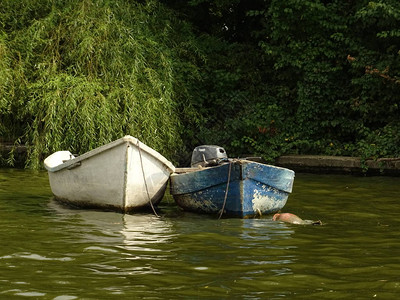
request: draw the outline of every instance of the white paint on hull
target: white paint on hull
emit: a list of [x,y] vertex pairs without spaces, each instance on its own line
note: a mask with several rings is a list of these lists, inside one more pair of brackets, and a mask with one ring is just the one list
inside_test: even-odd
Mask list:
[[[75,158],[67,151],[59,151],[49,156],[44,162],[49,174],[49,178],[51,189],[56,198],[81,206],[89,206],[109,208],[125,211],[132,210],[149,205],[149,196],[155,204],[160,201],[164,193],[169,176],[175,169],[171,162],[154,150],[130,136],[126,136],[118,140],[95,149]],[[147,186],[149,195],[147,194],[145,182]]]
[[[280,197],[278,197],[278,195],[279,191],[271,187],[268,187],[264,185],[262,187],[263,193],[259,190],[256,189],[253,191],[252,204],[253,211],[257,212],[261,212],[270,211],[276,210],[282,207],[286,204],[286,200],[284,200]],[[277,196],[274,195],[276,194]]]

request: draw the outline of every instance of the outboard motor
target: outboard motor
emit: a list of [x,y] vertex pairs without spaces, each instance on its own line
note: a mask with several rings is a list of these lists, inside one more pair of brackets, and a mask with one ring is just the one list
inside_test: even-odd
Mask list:
[[202,166],[202,167],[213,166],[217,165],[222,161],[227,160],[227,155],[225,150],[221,147],[213,145],[203,145],[195,148],[192,154],[191,165],[191,167],[195,167]]

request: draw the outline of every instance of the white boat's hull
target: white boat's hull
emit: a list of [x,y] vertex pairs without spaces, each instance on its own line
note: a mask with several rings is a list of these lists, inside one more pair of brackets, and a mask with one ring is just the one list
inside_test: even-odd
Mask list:
[[[48,170],[50,185],[53,193],[57,199],[82,207],[94,207],[117,210],[125,212],[137,210],[150,206],[150,201],[155,205],[162,199],[170,175],[174,170],[174,166],[159,153],[129,135],[116,141],[93,150],[75,158],[67,150],[54,153],[45,160],[45,166]],[[73,159],[68,159],[70,154]]]

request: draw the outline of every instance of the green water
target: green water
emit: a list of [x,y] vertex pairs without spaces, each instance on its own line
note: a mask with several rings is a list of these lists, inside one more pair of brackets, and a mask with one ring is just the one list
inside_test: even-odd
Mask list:
[[305,219],[322,220],[324,226],[307,226],[273,222],[270,215],[260,219],[221,219],[181,212],[169,197],[164,198],[160,219],[150,214],[124,215],[112,212],[73,209],[59,204],[52,199],[46,172],[0,169],[0,299],[55,299],[60,300],[83,299],[397,299],[400,294],[400,237],[399,233],[400,189],[400,178],[382,177],[362,177],[297,174],[293,193],[283,211],[294,213]]

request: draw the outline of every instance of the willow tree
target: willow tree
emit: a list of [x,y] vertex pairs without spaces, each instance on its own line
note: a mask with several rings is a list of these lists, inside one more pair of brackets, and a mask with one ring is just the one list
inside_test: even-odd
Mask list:
[[55,0],[23,0],[19,1],[5,0],[0,5],[0,136],[28,146],[27,166],[37,168],[45,155],[61,149],[68,149],[75,153],[81,153],[127,134],[133,135],[170,158],[182,144],[180,136],[180,113],[191,108],[185,104],[187,79],[181,74],[190,69],[192,75],[196,76],[196,68],[191,62],[191,45],[190,32],[182,23],[177,22],[171,12],[156,1],[129,1],[75,0],[71,1]]

